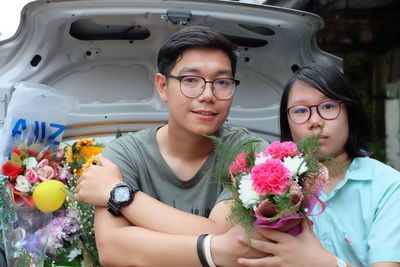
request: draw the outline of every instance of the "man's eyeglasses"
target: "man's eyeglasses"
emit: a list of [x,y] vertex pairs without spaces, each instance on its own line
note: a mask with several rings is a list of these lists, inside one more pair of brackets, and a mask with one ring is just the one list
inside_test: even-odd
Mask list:
[[336,119],[339,115],[341,110],[341,101],[329,100],[331,101],[325,101],[317,105],[298,105],[285,109],[289,117],[294,123],[299,124],[303,123],[309,120],[311,116],[312,112],[312,107],[316,107],[316,110],[320,117],[326,120],[332,120]]
[[199,76],[188,75],[182,76],[175,76],[167,73],[166,77],[170,78],[174,78],[180,82],[180,87],[181,93],[185,96],[189,98],[195,98],[201,95],[204,91],[206,87],[206,83],[212,83],[212,91],[214,95],[217,99],[223,100],[230,99],[233,95],[237,86],[239,85],[240,81],[235,79],[227,78],[219,78],[212,81],[208,81],[204,78]]

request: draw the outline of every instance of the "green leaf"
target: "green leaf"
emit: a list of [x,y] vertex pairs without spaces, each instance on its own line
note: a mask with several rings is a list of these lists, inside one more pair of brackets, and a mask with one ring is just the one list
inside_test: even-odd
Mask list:
[[76,162],[79,167],[80,169],[84,163],[85,165],[86,159],[81,155],[80,155]]

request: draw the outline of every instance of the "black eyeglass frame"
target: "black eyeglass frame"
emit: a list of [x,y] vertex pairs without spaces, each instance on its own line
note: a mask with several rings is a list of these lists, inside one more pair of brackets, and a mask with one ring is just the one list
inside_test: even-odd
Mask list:
[[[240,81],[232,78],[218,78],[212,81],[208,81],[203,77],[195,75],[189,75],[177,76],[169,74],[164,75],[168,78],[173,78],[179,81],[180,83],[180,90],[182,94],[186,97],[191,98],[196,98],[200,96],[204,92],[207,83],[211,83],[212,86],[211,86],[213,94],[217,99],[222,100],[227,100],[233,97],[234,94],[237,86],[240,84]],[[203,88],[201,92],[196,96],[187,96],[187,95],[183,93],[181,83],[182,79],[186,78],[187,77],[192,77],[201,78],[204,82]],[[234,82],[235,84],[235,86],[233,90],[232,89],[232,93],[229,97],[225,98],[221,98],[215,95],[214,90],[214,82],[219,80],[230,80]]]
[[[334,120],[340,115],[341,111],[341,105],[343,102],[336,100],[327,100],[329,101],[324,101],[316,105],[297,105],[290,107],[285,110],[288,115],[288,116],[293,123],[298,124],[302,124],[308,121],[310,118],[312,114],[312,107],[315,107],[318,115],[323,119],[326,120]],[[320,114],[319,108],[318,107],[323,104],[329,102],[334,102],[339,104],[339,110],[337,115],[333,118],[326,118]],[[289,110],[299,106],[301,106],[308,107],[310,111],[308,118],[302,122],[296,122],[291,118]]]

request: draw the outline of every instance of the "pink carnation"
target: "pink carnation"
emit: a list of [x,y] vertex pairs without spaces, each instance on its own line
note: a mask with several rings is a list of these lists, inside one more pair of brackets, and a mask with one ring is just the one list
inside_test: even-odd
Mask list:
[[269,192],[277,194],[281,194],[285,188],[287,188],[291,174],[289,170],[285,168],[283,164],[280,160],[276,159],[269,159],[265,162],[254,166],[251,171],[251,177],[253,180],[253,187],[256,192],[262,195],[267,195]]
[[247,157],[249,153],[241,152],[237,157],[235,161],[230,164],[229,168],[229,172],[233,174],[238,174],[247,171],[248,165],[246,158]]
[[271,156],[272,158],[276,158],[282,160],[286,157],[291,156],[289,157],[293,157],[300,154],[295,143],[291,142],[282,142],[276,141],[272,143],[271,143],[263,153],[266,156]]

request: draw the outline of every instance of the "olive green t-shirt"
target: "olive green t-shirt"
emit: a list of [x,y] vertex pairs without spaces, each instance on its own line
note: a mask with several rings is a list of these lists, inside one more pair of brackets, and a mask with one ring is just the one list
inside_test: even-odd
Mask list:
[[[116,164],[119,168],[122,176],[125,181],[129,181],[136,185],[141,191],[158,200],[168,205],[186,212],[206,217],[208,217],[213,207],[220,201],[230,199],[231,195],[230,191],[224,187],[215,175],[214,167],[217,161],[217,157],[215,152],[211,153],[208,158],[198,171],[190,180],[184,181],[178,178],[170,168],[159,151],[156,140],[156,132],[159,127],[153,127],[148,129],[126,135],[114,140],[107,145],[102,154]],[[246,140],[251,138],[260,143],[260,147],[266,148],[267,143],[245,129],[237,127],[222,126],[219,131],[219,135],[223,140],[233,144],[241,140]]]

